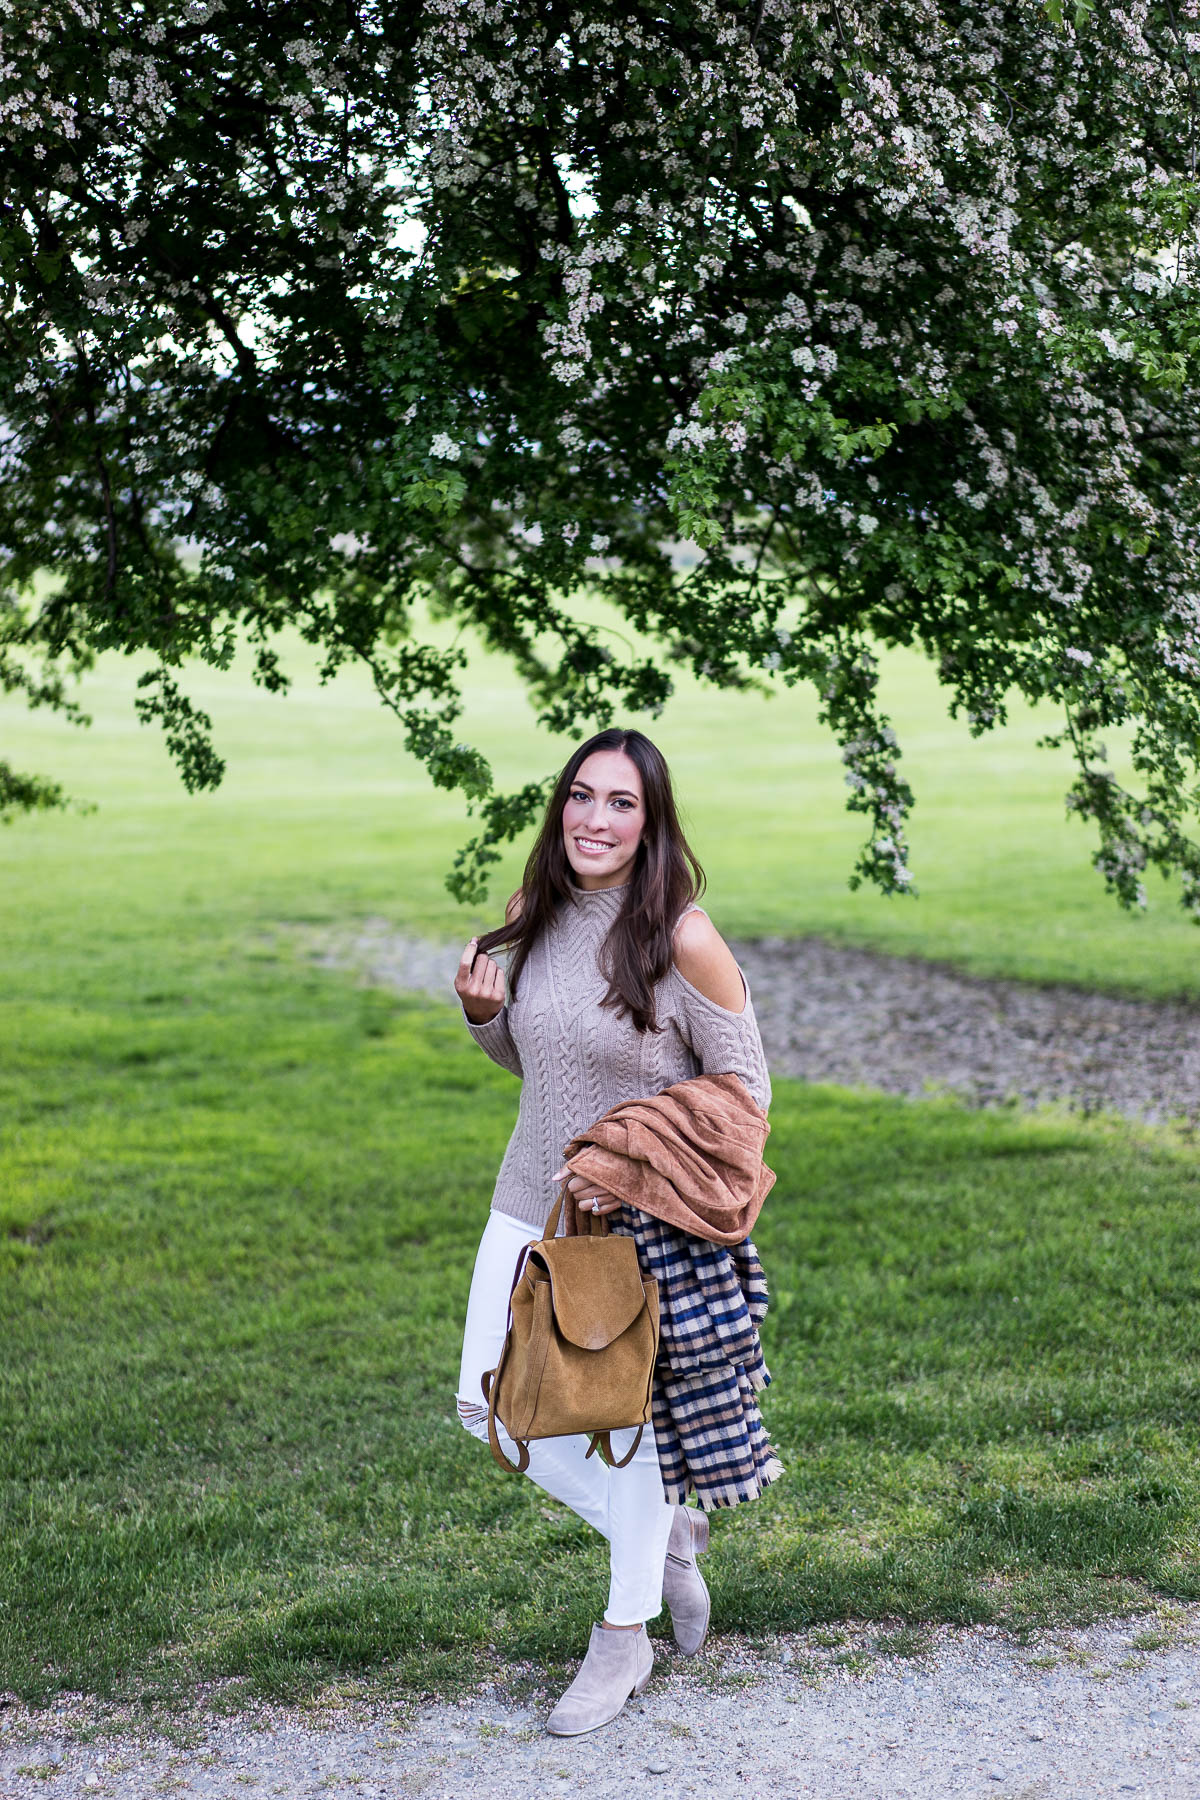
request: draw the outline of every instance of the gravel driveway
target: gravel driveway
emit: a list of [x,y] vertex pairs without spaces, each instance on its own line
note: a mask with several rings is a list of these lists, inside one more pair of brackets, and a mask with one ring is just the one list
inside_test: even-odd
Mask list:
[[[732,946],[749,980],[770,1066],[776,1073],[916,1095],[950,1090],[975,1105],[1014,1099],[1029,1105],[1053,1099],[1087,1111],[1112,1110],[1149,1120],[1200,1119],[1200,1005],[1126,998],[1067,987],[974,977],[924,960],[844,948],[811,938],[735,941]],[[404,936],[383,919],[371,919],[352,932],[282,928],[320,964],[357,970],[371,984],[449,997],[461,947]]]
[[78,1742],[79,1727],[96,1722],[85,1706],[67,1704],[52,1720],[11,1706],[0,1711],[0,1792],[6,1800],[135,1800],[162,1795],[349,1800],[420,1796],[425,1800],[537,1800],[544,1795],[600,1800],[800,1796],[823,1800],[964,1800],[987,1795],[1036,1800],[1098,1800],[1130,1794],[1154,1800],[1194,1800],[1200,1792],[1200,1608],[1176,1608],[1150,1617],[1049,1634],[1020,1646],[990,1628],[934,1631],[929,1653],[913,1660],[871,1654],[868,1637],[835,1650],[803,1636],[778,1639],[767,1652],[724,1639],[690,1663],[663,1653],[652,1686],[612,1726],[582,1739],[549,1739],[542,1730],[548,1699],[515,1703],[493,1688],[454,1704],[360,1707],[314,1714],[262,1707],[224,1719],[201,1706],[176,1724],[172,1742],[142,1731]]

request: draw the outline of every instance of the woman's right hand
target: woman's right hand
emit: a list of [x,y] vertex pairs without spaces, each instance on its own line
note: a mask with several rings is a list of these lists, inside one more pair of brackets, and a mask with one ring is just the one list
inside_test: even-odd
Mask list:
[[461,1001],[468,1020],[475,1025],[487,1024],[502,1010],[505,1000],[505,973],[497,962],[477,949],[478,939],[473,937],[465,947],[454,982],[454,988]]

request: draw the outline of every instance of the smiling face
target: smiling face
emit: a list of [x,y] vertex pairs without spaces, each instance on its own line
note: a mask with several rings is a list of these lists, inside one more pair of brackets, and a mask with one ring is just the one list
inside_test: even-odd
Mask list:
[[630,878],[645,824],[645,809],[641,776],[635,763],[622,750],[595,751],[581,766],[569,792],[562,815],[565,852],[580,888],[592,889],[621,885]]

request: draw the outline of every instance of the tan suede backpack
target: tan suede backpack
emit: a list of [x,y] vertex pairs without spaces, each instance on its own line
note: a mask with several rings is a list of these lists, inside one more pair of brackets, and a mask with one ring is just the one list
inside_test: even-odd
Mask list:
[[[556,1236],[567,1190],[565,1186],[547,1221],[544,1238],[523,1248],[514,1275],[505,1343],[497,1368],[482,1375],[482,1392],[488,1404],[488,1440],[496,1461],[507,1470],[523,1472],[529,1467],[528,1444],[530,1440],[582,1433],[590,1434],[589,1457],[598,1449],[608,1464],[623,1468],[636,1453],[645,1423],[650,1422],[653,1375],[659,1340],[658,1281],[642,1276],[633,1239],[610,1232],[607,1217],[586,1214],[587,1234]],[[614,1460],[609,1432],[639,1426],[637,1437],[624,1459]],[[514,1466],[501,1447],[496,1427],[497,1417],[516,1444],[519,1461]]]

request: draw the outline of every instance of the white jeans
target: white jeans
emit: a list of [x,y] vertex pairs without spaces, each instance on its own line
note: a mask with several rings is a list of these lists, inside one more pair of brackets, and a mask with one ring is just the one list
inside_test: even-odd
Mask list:
[[[653,1428],[647,1424],[637,1453],[625,1469],[612,1469],[596,1454],[584,1460],[589,1439],[585,1434],[530,1441],[528,1477],[602,1533],[610,1545],[610,1590],[604,1618],[613,1625],[635,1625],[656,1616],[661,1611],[663,1568],[675,1508],[664,1500]],[[479,1246],[469,1298],[458,1392],[459,1417],[468,1431],[487,1442],[487,1418],[481,1390],[481,1375],[497,1366],[506,1334],[510,1292],[519,1251],[537,1235],[532,1227],[508,1215],[492,1211]],[[633,1430],[612,1433],[614,1454],[624,1455],[633,1439]],[[515,1459],[512,1441],[497,1423],[502,1446]]]

